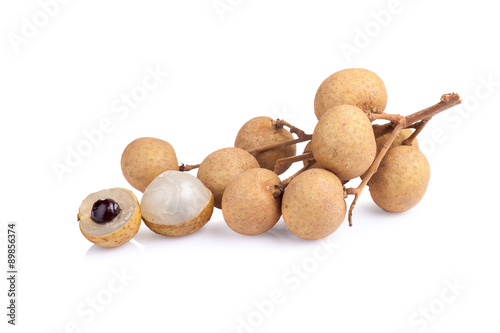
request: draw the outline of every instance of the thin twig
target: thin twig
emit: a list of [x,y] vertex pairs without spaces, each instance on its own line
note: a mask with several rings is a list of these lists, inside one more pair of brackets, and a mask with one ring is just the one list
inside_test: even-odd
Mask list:
[[378,154],[370,167],[364,176],[363,180],[357,188],[349,188],[345,190],[345,194],[354,194],[355,196],[351,204],[348,215],[349,226],[352,226],[352,213],[357,201],[366,185],[377,170],[386,153],[391,146],[393,142],[399,134],[404,127],[406,127],[406,121],[405,117],[398,115],[381,114],[377,115],[377,119],[391,119],[396,125],[393,129],[391,134]]
[[179,167],[179,171],[189,171],[193,169],[199,168],[200,164],[190,165],[181,164]]
[[280,147],[284,147],[298,143],[311,140],[312,139],[312,135],[305,134],[302,138],[295,139],[274,144],[262,147],[256,148],[250,150],[246,150],[250,153],[253,153],[260,152]]
[[311,168],[312,164],[308,164],[303,167],[294,174],[286,179],[282,181],[277,185],[276,186],[273,195],[276,198],[280,197],[283,193],[285,189],[290,183],[294,178],[303,172]]
[[290,132],[293,133],[294,133],[300,138],[305,137],[303,136],[307,135],[304,131],[292,125],[286,121],[281,119],[276,119],[275,126],[278,128],[283,128],[283,126],[287,126],[288,127]]
[[402,142],[402,145],[405,145],[412,146],[413,142],[425,126],[430,119],[433,119],[431,118],[427,118],[411,126],[416,130],[409,136],[409,137]]
[[276,171],[279,171],[285,164],[292,163],[299,161],[308,160],[314,157],[311,151],[310,153],[305,153],[301,155],[297,155],[295,156],[278,159],[275,164],[274,171],[275,173],[279,173]]
[[[429,119],[441,112],[461,103],[461,99],[459,95],[455,93],[451,93],[449,94],[442,95],[440,102],[432,106],[417,112],[405,117],[406,119],[406,127],[409,127],[416,123],[426,119]],[[389,123],[382,125],[374,125],[373,127],[375,135],[377,138],[390,132],[391,132],[394,127],[394,123]]]

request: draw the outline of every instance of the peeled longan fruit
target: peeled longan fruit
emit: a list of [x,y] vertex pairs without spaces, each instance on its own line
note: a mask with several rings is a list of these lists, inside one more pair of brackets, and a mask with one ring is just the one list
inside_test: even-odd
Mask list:
[[[274,120],[268,117],[263,116],[252,119],[245,123],[239,131],[236,138],[234,146],[245,150],[249,150],[258,148],[287,141],[294,139],[293,135],[287,130],[283,128],[276,128]],[[296,145],[288,145],[290,146],[276,148],[256,153],[253,154],[259,163],[260,167],[273,171],[277,160],[283,158],[295,156],[296,152]],[[291,164],[284,164],[277,172],[278,175],[284,172],[289,168]]]
[[148,137],[143,137],[135,140],[128,144],[123,153],[121,159],[121,168],[124,176],[131,186],[144,193],[146,188],[158,175],[167,170],[178,170],[178,164],[175,152],[172,146],[167,142],[160,139]]
[[211,217],[213,212],[214,202],[212,192],[207,188],[203,184],[199,179],[188,173],[170,170],[162,173],[151,182],[145,191],[141,200],[142,216],[146,226],[156,233],[166,236],[182,236],[190,234],[200,229],[208,222]]
[[124,244],[134,237],[138,231],[141,223],[141,210],[138,202],[133,192],[123,188],[111,188],[91,194],[85,198],[80,206],[78,216],[80,230],[85,237],[94,244],[104,247],[116,247]]
[[427,188],[430,177],[430,167],[427,160],[421,151],[410,146],[403,145],[389,149],[381,163],[377,171],[372,177],[368,183],[370,193],[373,200],[379,207],[389,212],[403,212],[408,210],[415,206],[422,198]]
[[387,94],[385,86],[383,82],[379,76],[373,72],[366,69],[358,68],[351,68],[339,71],[333,74],[323,81],[317,91],[314,102],[315,115],[318,119],[332,107],[345,104],[357,106],[365,112],[373,110],[384,111],[387,103]]
[[259,164],[255,157],[246,151],[239,148],[223,148],[212,153],[205,158],[200,165],[198,171],[197,176],[202,182],[213,194],[215,207],[221,208],[221,204],[222,196],[227,185],[234,177],[247,170],[254,168],[259,168]]
[[[410,137],[413,132],[411,129],[403,129],[395,139],[390,147],[391,148],[402,145],[403,141]],[[383,146],[391,134],[392,133],[388,133],[386,134],[381,136],[376,139],[377,150],[377,154],[381,150]],[[416,138],[412,141],[412,146],[417,149],[419,148],[418,142]]]
[[272,228],[281,217],[281,199],[273,197],[275,186],[280,183],[279,177],[273,172],[269,170],[261,168],[247,170],[236,177],[229,183],[224,192],[222,200],[222,211],[224,219],[229,227],[236,232],[245,235],[257,235],[265,232]]
[[323,169],[310,169],[300,174],[294,178],[286,188],[283,196],[282,205],[283,219],[290,230],[297,236],[305,239],[314,240],[326,237],[334,232],[341,224],[345,218],[346,210],[343,187],[337,176],[330,172]]
[[356,106],[348,105],[335,106],[322,116],[315,128],[311,141],[313,154],[316,160],[321,167],[334,173],[343,181],[349,180],[364,174],[373,162],[376,155],[376,142],[371,122],[363,111]]

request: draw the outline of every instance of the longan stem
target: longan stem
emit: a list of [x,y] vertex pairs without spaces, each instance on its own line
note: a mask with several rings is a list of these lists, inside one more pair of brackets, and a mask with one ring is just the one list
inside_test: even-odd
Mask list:
[[190,165],[181,164],[179,167],[179,171],[189,171],[194,169],[199,168],[200,164]]
[[283,126],[287,126],[290,130],[290,132],[296,134],[299,138],[275,144],[257,148],[249,150],[246,150],[250,153],[260,152],[276,148],[284,147],[298,143],[311,140],[312,139],[312,135],[307,134],[302,130],[294,126],[283,120],[278,119],[275,121],[273,121],[276,128],[283,128]]
[[280,119],[276,119],[275,126],[278,128],[282,128],[286,125],[289,129],[291,133],[295,133],[299,138],[301,138],[307,135],[304,131],[292,125],[284,120]]
[[312,153],[313,152],[309,152],[304,154],[285,158],[278,159],[275,164],[274,171],[275,173],[279,173],[277,171],[282,168],[283,165],[288,163],[292,163],[305,160],[313,159],[314,157]]
[[[432,106],[417,112],[405,117],[407,126],[408,127],[414,124],[423,120],[429,119],[441,112],[461,103],[461,99],[459,95],[455,93],[451,93],[442,95],[440,102]],[[394,123],[390,123],[382,125],[373,125],[375,136],[377,138],[392,131],[394,127]]]
[[[247,150],[247,152],[251,153],[255,153],[264,151],[276,148],[285,147],[298,143],[311,140],[312,139],[312,135],[307,134],[302,130],[290,124],[284,120],[277,119],[275,122],[273,119],[274,126],[279,129],[284,127],[282,126],[287,126],[290,130],[291,133],[294,133],[299,137],[296,139],[285,141],[279,143]],[[200,164],[190,165],[181,164],[179,167],[179,171],[189,171],[193,169],[199,168]]]
[[352,226],[352,216],[353,210],[358,199],[366,185],[378,169],[381,162],[394,141],[401,131],[402,129],[406,127],[406,118],[398,115],[394,115],[395,123],[397,124],[394,128],[391,134],[376,157],[374,161],[366,173],[360,185],[356,188],[349,188],[345,190],[345,194],[354,194],[355,196],[351,204],[348,215],[349,226]]
[[312,135],[305,134],[302,138],[295,139],[287,141],[283,141],[283,142],[266,146],[253,149],[249,150],[246,150],[250,153],[253,153],[260,152],[280,147],[284,147],[298,143],[311,140],[312,139]]
[[431,118],[430,118],[423,120],[411,126],[412,127],[416,130],[406,139],[401,143],[404,145],[412,146],[413,142],[418,135],[420,133],[427,123]]
[[285,189],[294,178],[303,172],[311,168],[314,163],[309,163],[303,167],[294,174],[286,179],[282,181],[277,185],[273,194],[274,197],[276,198],[280,197],[283,193]]

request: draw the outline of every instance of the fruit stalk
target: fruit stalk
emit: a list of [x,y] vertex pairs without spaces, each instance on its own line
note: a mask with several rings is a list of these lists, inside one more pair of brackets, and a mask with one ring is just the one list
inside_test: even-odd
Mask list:
[[300,155],[284,158],[279,159],[277,160],[274,168],[274,172],[277,173],[277,169],[278,171],[283,165],[288,163],[292,163],[305,160],[314,159],[312,152],[308,152],[310,153],[305,153]]
[[349,226],[352,226],[352,213],[358,199],[366,185],[374,174],[376,173],[381,162],[394,141],[398,136],[402,129],[406,127],[406,118],[400,115],[378,114],[372,115],[374,119],[384,119],[391,120],[391,125],[395,124],[396,125],[393,129],[391,134],[378,154],[370,167],[363,178],[362,182],[360,184],[357,188],[348,188],[345,190],[346,194],[351,194],[355,195],[349,210],[348,215]]
[[[314,163],[309,163],[303,167],[294,174],[286,179],[282,181],[277,185],[273,194],[274,198],[279,198],[283,193],[285,189],[296,176],[309,169],[313,166]],[[305,155],[311,154],[313,153],[309,153],[307,154],[302,154]]]
[[[461,99],[459,95],[455,93],[451,93],[442,95],[440,102],[432,106],[422,110],[414,113],[405,117],[406,121],[406,127],[410,127],[419,122],[425,120],[429,119],[438,114],[452,107],[461,103]],[[392,131],[394,127],[394,123],[389,123],[382,125],[374,125],[373,127],[375,135],[377,138],[388,133]]]
[[190,165],[181,164],[179,167],[179,171],[186,171],[186,172],[200,167],[200,164]]

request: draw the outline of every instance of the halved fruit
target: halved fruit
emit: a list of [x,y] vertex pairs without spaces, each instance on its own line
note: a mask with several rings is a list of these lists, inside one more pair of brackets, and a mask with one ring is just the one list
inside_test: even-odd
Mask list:
[[97,245],[104,247],[116,247],[124,244],[134,237],[139,229],[141,221],[141,210],[137,199],[132,191],[122,188],[112,188],[89,194],[83,201],[80,207],[78,215],[79,224],[81,232],[88,240]]

